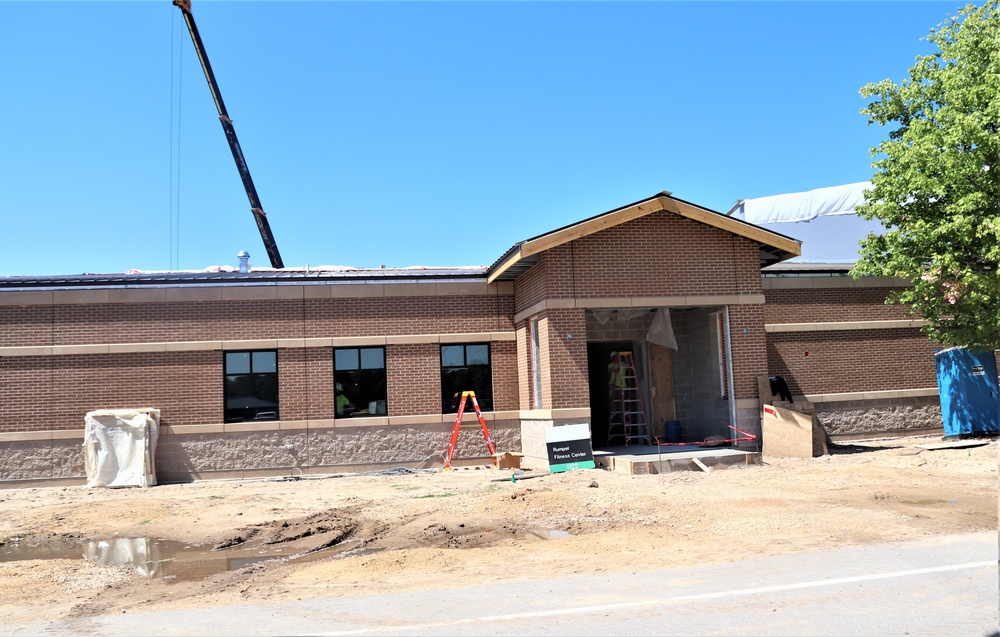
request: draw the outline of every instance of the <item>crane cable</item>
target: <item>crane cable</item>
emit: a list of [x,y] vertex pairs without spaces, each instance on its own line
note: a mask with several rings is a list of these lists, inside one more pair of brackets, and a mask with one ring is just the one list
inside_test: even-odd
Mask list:
[[[168,261],[168,269],[172,270],[179,267],[180,221],[180,159],[182,74],[183,70],[183,46],[175,54],[175,36],[176,13],[171,11],[170,56],[170,121],[169,158]],[[176,209],[175,216],[175,187],[174,128],[174,66],[175,58],[179,58],[177,62],[177,108]]]

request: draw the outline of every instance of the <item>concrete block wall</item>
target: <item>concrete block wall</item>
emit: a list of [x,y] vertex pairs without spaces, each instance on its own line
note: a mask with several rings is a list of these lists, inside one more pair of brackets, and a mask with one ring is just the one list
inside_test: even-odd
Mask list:
[[715,339],[713,312],[720,308],[695,308],[672,313],[672,318],[679,349],[673,354],[672,361],[677,418],[681,423],[682,440],[701,440],[710,435],[724,435],[728,438],[729,431],[721,422],[729,420],[729,404],[727,399],[722,398],[719,374],[718,348]]

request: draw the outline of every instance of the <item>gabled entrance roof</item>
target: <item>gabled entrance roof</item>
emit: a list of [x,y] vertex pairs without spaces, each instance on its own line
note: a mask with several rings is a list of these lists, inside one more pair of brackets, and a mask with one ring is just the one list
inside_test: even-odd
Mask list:
[[801,254],[801,243],[794,239],[674,197],[665,191],[654,196],[595,216],[521,242],[512,247],[487,270],[488,283],[498,280],[513,280],[537,263],[542,252],[611,227],[660,211],[667,211],[726,231],[759,243],[761,267],[777,263]]

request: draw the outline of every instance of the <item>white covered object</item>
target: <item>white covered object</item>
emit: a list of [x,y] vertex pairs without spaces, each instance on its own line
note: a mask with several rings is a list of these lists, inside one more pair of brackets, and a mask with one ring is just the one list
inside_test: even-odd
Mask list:
[[87,413],[85,419],[84,457],[88,487],[150,486],[156,484],[154,459],[157,440],[160,411],[156,409],[123,409],[119,410],[98,410]]
[[646,341],[655,344],[674,350],[678,349],[672,326],[669,310],[661,307],[657,311],[646,337]]
[[871,188],[870,181],[817,189],[806,192],[790,193],[740,201],[739,207],[745,221],[758,225],[773,223],[807,221],[823,216],[854,214],[857,206],[864,203],[864,191]]

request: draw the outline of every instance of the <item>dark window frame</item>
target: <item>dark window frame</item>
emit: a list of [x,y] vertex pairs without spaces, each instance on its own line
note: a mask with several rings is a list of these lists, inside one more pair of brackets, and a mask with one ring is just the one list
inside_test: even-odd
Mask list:
[[[457,413],[461,391],[475,391],[477,401],[482,411],[493,411],[492,344],[488,342],[470,342],[441,344],[439,351],[440,357],[441,388],[442,398],[442,414]],[[467,381],[461,387],[456,386],[453,377],[458,375],[457,370],[466,370],[466,376],[472,376],[485,373],[485,378],[488,382],[488,387],[467,387],[471,383]],[[469,365],[468,360],[468,351],[469,347],[486,347],[486,363]],[[462,365],[445,365],[445,348],[462,348]],[[471,401],[466,403],[466,411],[472,410]]]
[[[228,350],[223,352],[223,423],[233,423],[251,421],[276,421],[280,419],[280,392],[278,350],[274,349],[265,350]],[[255,371],[255,362],[257,354],[273,354],[273,371]],[[230,367],[231,356],[248,354],[248,371],[231,372]],[[232,395],[230,377],[246,379],[242,382],[252,385],[255,391]],[[230,401],[241,397],[247,397],[247,407],[230,407]],[[266,402],[272,395],[274,400],[271,405],[261,404],[253,405],[253,399]],[[236,415],[240,411],[244,415]]]
[[[357,347],[334,347],[332,354],[334,390],[334,418],[357,417],[384,417],[388,415],[388,392],[386,346],[359,346]],[[338,368],[337,362],[338,352],[344,353],[356,351],[356,367]],[[376,350],[380,351],[381,367],[365,367],[363,351]],[[374,388],[368,385],[380,370],[381,378],[374,378]],[[374,401],[376,405],[375,413],[372,413],[371,405]],[[344,396],[345,404],[341,404],[340,396]]]

